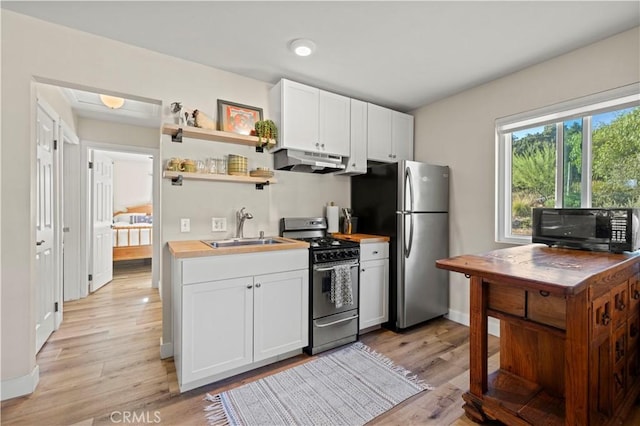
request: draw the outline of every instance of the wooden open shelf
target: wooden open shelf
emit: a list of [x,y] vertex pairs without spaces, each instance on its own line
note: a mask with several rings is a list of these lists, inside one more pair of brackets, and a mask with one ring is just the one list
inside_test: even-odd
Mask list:
[[264,183],[273,184],[278,182],[274,177],[269,178],[263,177],[242,176],[221,174],[197,173],[193,173],[174,171],[164,171],[163,178],[174,179],[181,175],[183,179],[190,180],[202,180],[215,181],[232,182],[243,183],[266,184]]
[[275,140],[271,139],[268,143],[259,141],[258,137],[227,132],[222,131],[205,129],[197,127],[187,126],[180,126],[175,124],[165,123],[162,128],[162,133],[174,137],[178,134],[180,129],[182,129],[182,137],[185,137],[211,141],[228,143],[259,147],[263,146],[269,148],[275,146]]
[[[559,425],[565,426],[565,399],[555,397],[544,391],[542,387],[535,383],[501,369],[488,376],[488,389],[484,396],[485,403],[490,413],[493,406],[500,407],[508,412],[508,424]],[[504,417],[500,420],[505,421]]]

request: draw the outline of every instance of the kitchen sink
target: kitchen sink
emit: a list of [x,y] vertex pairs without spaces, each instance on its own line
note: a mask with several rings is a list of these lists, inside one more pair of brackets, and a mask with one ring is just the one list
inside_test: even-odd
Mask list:
[[201,241],[213,248],[226,248],[230,247],[253,246],[268,245],[279,244],[283,242],[272,238],[265,238],[263,239],[255,238],[252,239],[236,239],[213,241]]

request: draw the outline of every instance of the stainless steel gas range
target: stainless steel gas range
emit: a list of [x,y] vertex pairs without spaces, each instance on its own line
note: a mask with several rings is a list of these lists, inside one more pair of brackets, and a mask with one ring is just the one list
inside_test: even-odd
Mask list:
[[306,241],[310,243],[309,253],[310,257],[310,307],[309,346],[304,350],[308,353],[314,354],[358,340],[359,319],[358,303],[359,297],[359,243],[339,240],[326,235],[327,223],[326,218],[282,218],[280,226],[280,236]]

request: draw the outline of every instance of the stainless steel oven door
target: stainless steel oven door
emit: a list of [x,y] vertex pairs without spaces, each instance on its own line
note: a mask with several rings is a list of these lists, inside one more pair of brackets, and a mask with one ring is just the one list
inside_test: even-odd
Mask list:
[[[313,265],[312,285],[313,315],[314,319],[359,308],[358,307],[359,291],[358,275],[359,265],[357,260],[354,261],[328,264],[317,264]],[[353,304],[349,305],[344,305],[337,309],[335,304],[330,301],[331,273],[335,266],[342,265],[347,264],[351,266],[351,281],[353,296]]]

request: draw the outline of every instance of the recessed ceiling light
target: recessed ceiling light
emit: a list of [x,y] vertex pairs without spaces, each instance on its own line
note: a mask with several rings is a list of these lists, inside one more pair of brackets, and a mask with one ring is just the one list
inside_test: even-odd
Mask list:
[[106,95],[100,94],[99,96],[102,103],[106,106],[111,109],[116,109],[121,108],[124,104],[125,100],[123,98]]
[[314,42],[308,39],[296,39],[290,42],[290,48],[296,55],[301,56],[307,56],[311,55],[314,51],[316,46]]

